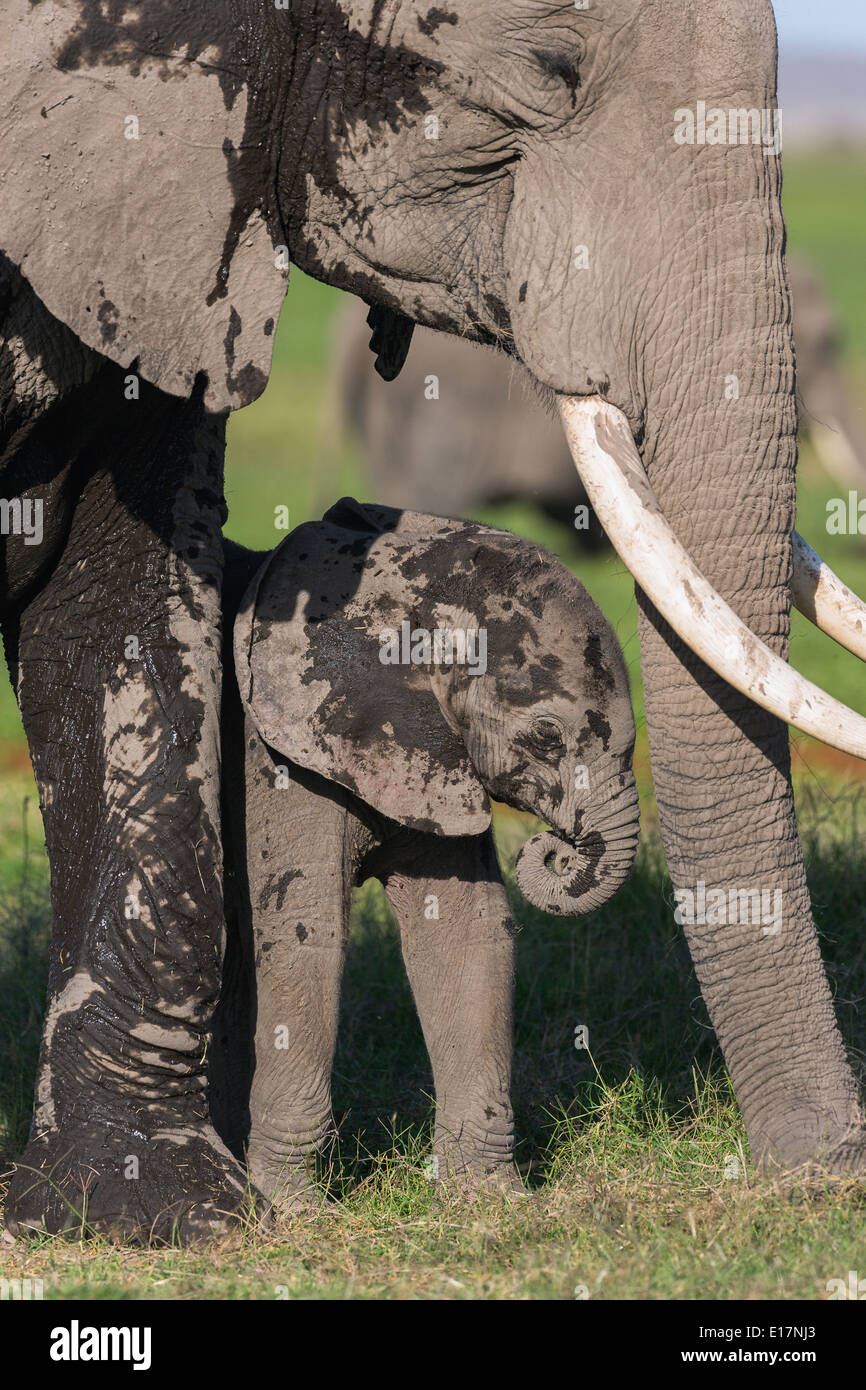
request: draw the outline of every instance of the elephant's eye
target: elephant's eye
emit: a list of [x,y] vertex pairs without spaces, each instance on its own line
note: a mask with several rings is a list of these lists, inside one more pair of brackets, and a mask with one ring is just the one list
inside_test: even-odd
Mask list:
[[577,92],[580,86],[580,78],[578,66],[573,60],[562,53],[542,50],[534,50],[533,57],[547,77],[564,84],[570,95],[571,106],[575,109],[577,102]]
[[564,750],[564,742],[561,729],[553,720],[541,719],[534,722],[530,730],[530,738],[533,745],[541,752],[547,754],[560,752]]

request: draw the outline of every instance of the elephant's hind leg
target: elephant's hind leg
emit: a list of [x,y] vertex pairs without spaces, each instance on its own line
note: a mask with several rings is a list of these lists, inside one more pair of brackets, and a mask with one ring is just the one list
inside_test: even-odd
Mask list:
[[140,401],[125,401],[122,372],[106,368],[79,418],[96,422],[80,458],[84,478],[64,548],[42,590],[4,628],[39,788],[51,869],[54,918],[48,999],[31,1139],[10,1186],[6,1216],[11,1231],[107,1232],[142,1239],[190,1241],[223,1232],[248,1206],[246,1177],[210,1126],[204,1076],[209,1027],[219,988],[223,933],[218,747],[223,421],[142,385]]

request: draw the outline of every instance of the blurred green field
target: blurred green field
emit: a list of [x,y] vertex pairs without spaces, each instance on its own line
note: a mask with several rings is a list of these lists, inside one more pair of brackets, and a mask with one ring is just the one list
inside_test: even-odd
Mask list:
[[[748,1172],[746,1139],[672,908],[643,748],[638,749],[644,832],[635,875],[611,905],[578,924],[546,920],[513,895],[520,926],[516,1016],[517,1061],[514,1093],[520,1164],[531,1191],[525,1202],[462,1204],[440,1196],[423,1177],[429,1137],[431,1078],[393,924],[378,885],[367,885],[355,904],[334,1086],[341,1141],[324,1174],[337,1207],[327,1219],[295,1221],[272,1237],[251,1236],[242,1250],[209,1257],[39,1243],[0,1252],[0,1277],[44,1277],[49,1298],[272,1298],[276,1296],[344,1298],[572,1298],[580,1285],[594,1298],[825,1298],[827,1280],[862,1265],[863,1196],[853,1186],[831,1193],[783,1192]],[[319,514],[343,492],[365,495],[351,441],[336,440],[326,364],[338,294],[294,272],[279,330],[272,379],[262,399],[230,422],[227,484],[230,537],[261,548],[278,542],[273,509],[289,506],[292,526]],[[17,1151],[26,1133],[41,1015],[48,915],[40,825],[15,704],[4,672],[0,708],[0,1161]],[[866,929],[860,767],[797,737],[794,762],[800,818],[815,913],[846,1043],[858,1068],[866,1054]],[[813,257],[834,294],[846,335],[848,369],[866,395],[866,154],[786,159],[785,202],[792,247]],[[573,565],[618,631],[631,672],[639,723],[642,709],[632,582],[616,556],[578,557],[571,537],[528,507],[499,507],[480,516],[548,545]],[[801,467],[798,526],[851,586],[866,595],[866,541],[825,534],[825,501],[836,492],[806,452]],[[793,659],[798,668],[854,707],[866,711],[861,665],[795,616]],[[499,813],[495,829],[510,890],[515,852],[529,825],[524,817]],[[590,1055],[574,1050],[575,1025],[590,1026]]]

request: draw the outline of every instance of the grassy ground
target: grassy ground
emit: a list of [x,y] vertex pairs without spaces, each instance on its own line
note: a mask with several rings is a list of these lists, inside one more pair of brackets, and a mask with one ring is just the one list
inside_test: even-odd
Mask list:
[[[335,1080],[340,1140],[325,1176],[335,1204],[332,1212],[292,1221],[273,1235],[250,1232],[241,1248],[202,1255],[40,1241],[0,1251],[0,1278],[42,1278],[47,1297],[130,1298],[593,1298],[640,1299],[821,1298],[828,1282],[861,1265],[866,1197],[851,1187],[829,1193],[779,1189],[751,1174],[744,1132],[669,902],[657,833],[649,826],[634,878],[612,905],[579,924],[547,921],[514,898],[520,922],[515,1107],[527,1198],[514,1202],[490,1196],[472,1203],[448,1196],[426,1179],[431,1085],[422,1039],[402,969],[398,937],[376,884],[356,899]],[[800,797],[812,892],[843,1028],[857,1063],[866,1043],[866,1016],[857,1006],[866,985],[866,930],[857,793],[837,788],[835,804],[805,790]],[[47,914],[37,873],[25,891],[31,930],[24,932],[15,881],[9,883],[0,914],[4,969],[0,978],[0,1051],[5,1061],[0,1102],[10,1148],[24,1137],[37,1038]],[[497,823],[503,862],[509,867],[525,825],[506,814]],[[573,1046],[578,1023],[589,1027],[589,1052]]]
[[[333,1213],[292,1222],[273,1237],[251,1232],[241,1249],[206,1256],[41,1242],[0,1249],[0,1277],[44,1278],[46,1297],[191,1298],[572,1298],[585,1292],[593,1298],[821,1298],[828,1281],[862,1265],[863,1198],[853,1189],[822,1193],[778,1190],[752,1175],[739,1117],[672,910],[643,746],[637,752],[644,830],[637,871],[613,904],[578,925],[545,920],[514,898],[520,922],[515,1106],[528,1197],[515,1204],[489,1197],[472,1205],[446,1196],[425,1178],[432,1085],[394,929],[381,892],[372,884],[356,900],[335,1081],[340,1141],[327,1175],[336,1205]],[[229,534],[252,545],[274,544],[274,507],[289,505],[292,525],[319,513],[343,491],[363,491],[350,447],[333,441],[325,366],[336,294],[295,276],[280,330],[273,379],[263,399],[230,423]],[[0,704],[0,1161],[16,1151],[26,1134],[43,998],[48,911],[41,831],[14,701],[4,686]],[[846,1041],[859,1068],[866,1048],[866,966],[861,767],[797,738],[794,769],[813,900]],[[866,222],[865,160],[842,156],[787,162],[786,201],[792,244],[813,254],[837,294],[850,345],[850,370],[866,385],[866,274],[861,261]],[[527,507],[489,512],[486,518],[538,539],[571,560],[616,627],[629,661],[640,716],[636,617],[630,581],[614,556],[579,561],[569,536],[546,525]],[[806,454],[803,463],[799,524],[849,583],[866,593],[866,549],[856,540],[824,534],[824,501],[833,492]],[[794,663],[849,702],[862,709],[862,668],[805,624],[796,624]],[[496,816],[505,870],[529,826],[512,812]],[[574,1049],[574,1030],[589,1027],[589,1052]]]

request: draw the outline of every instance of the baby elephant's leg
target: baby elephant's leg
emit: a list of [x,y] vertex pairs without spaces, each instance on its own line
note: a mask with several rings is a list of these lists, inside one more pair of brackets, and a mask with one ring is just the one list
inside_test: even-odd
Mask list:
[[437,1102],[434,1150],[437,1176],[456,1176],[474,1183],[493,1183],[516,1189],[521,1186],[513,1161],[514,1132],[510,1091],[513,1038],[513,990],[516,930],[499,873],[491,835],[444,839],[430,834],[413,837],[411,850],[392,866],[385,887],[399,921],[405,962],[432,1064]]
[[255,1186],[284,1210],[316,1201],[313,1174],[316,1155],[332,1133],[331,1074],[336,1035],[349,896],[344,849],[346,814],[338,800],[322,796],[313,776],[292,766],[288,785],[248,725],[247,736],[247,859],[254,939],[256,999],[255,1069],[250,1098],[249,1169]]

